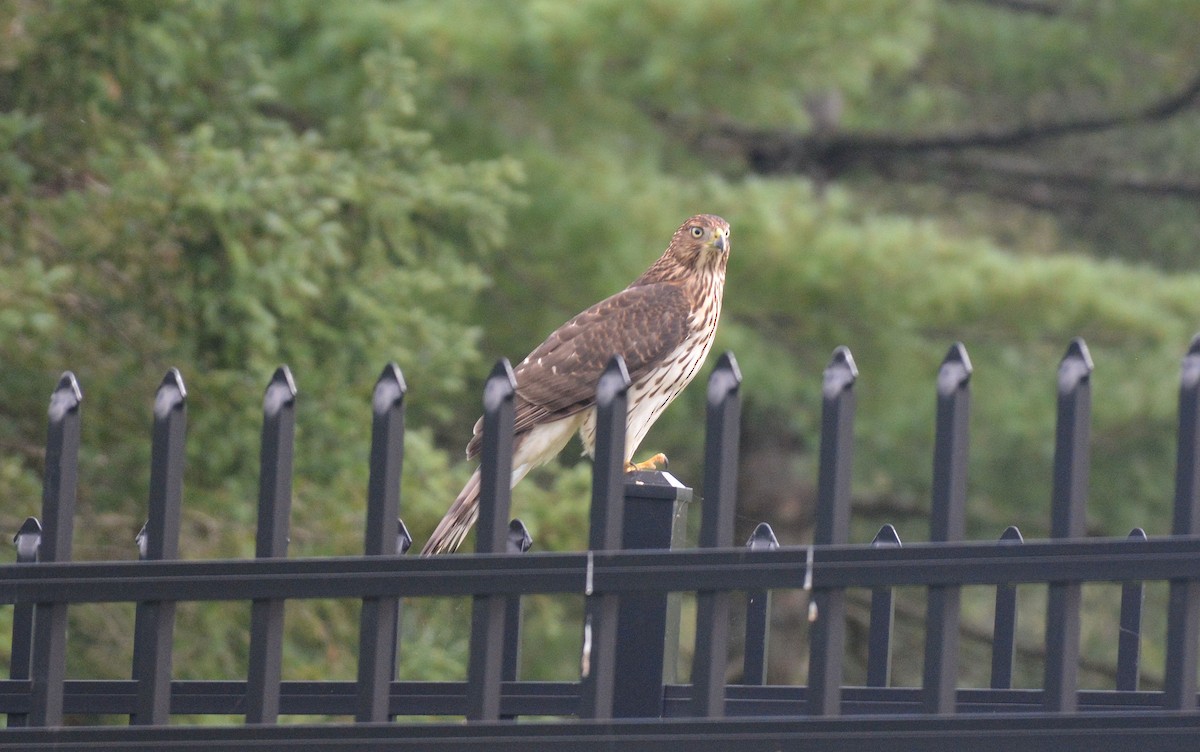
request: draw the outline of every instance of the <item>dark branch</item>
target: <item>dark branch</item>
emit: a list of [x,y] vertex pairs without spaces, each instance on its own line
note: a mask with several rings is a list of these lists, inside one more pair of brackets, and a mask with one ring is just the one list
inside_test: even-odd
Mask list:
[[974,2],[1007,11],[1021,13],[1029,13],[1046,17],[1053,17],[1061,14],[1061,9],[1048,3],[1037,0],[970,0]]
[[[1200,104],[1200,75],[1177,92],[1131,112],[1099,115],[1055,122],[1023,123],[1008,127],[915,136],[867,133],[823,133],[800,135],[786,131],[747,128],[732,122],[699,128],[696,123],[683,122],[668,115],[662,118],[703,151],[738,154],[746,159],[751,169],[762,174],[805,172],[828,178],[837,176],[854,167],[864,167],[888,176],[903,160],[927,159],[929,155],[975,149],[1009,149],[1069,136],[1099,133],[1125,127],[1167,120]],[[1159,189],[1148,183],[1140,189],[1150,191]],[[1131,189],[1137,181],[1128,181]],[[1183,194],[1191,193],[1185,186]]]

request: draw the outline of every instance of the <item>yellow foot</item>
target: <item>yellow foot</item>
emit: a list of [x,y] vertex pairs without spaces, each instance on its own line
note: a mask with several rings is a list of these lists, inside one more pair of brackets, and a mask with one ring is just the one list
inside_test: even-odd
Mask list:
[[657,453],[645,461],[639,463],[627,462],[625,470],[628,473],[639,471],[655,471],[661,468],[666,469],[669,464],[668,459],[664,453]]

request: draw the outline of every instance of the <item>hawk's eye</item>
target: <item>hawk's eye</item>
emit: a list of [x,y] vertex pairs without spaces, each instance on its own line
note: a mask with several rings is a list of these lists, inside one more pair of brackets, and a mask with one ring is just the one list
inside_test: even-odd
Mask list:
[[702,236],[704,232],[702,228],[694,225],[691,229],[692,236],[698,238]]

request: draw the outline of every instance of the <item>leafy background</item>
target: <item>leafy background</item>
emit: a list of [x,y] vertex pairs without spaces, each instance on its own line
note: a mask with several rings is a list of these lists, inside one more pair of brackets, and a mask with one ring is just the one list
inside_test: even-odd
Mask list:
[[[289,363],[300,387],[291,556],[354,554],[361,550],[371,385],[385,362],[400,363],[410,389],[402,515],[421,541],[470,471],[461,456],[490,361],[521,357],[567,316],[622,287],[655,258],[681,219],[704,210],[731,220],[734,245],[718,347],[735,351],[745,376],[738,535],[767,519],[785,544],[811,538],[821,370],[836,345],[850,346],[859,366],[854,541],[868,541],[882,522],[894,522],[905,542],[927,538],[935,371],[949,344],[963,340],[974,364],[968,535],[993,539],[1010,523],[1034,538],[1048,532],[1055,368],[1071,336],[1086,337],[1096,364],[1089,534],[1169,533],[1178,363],[1199,320],[1200,80],[1194,37],[1200,6],[1187,0],[929,0],[859,3],[726,0],[530,2],[46,2],[3,0],[0,4],[0,530],[39,510],[46,400],[61,370],[74,370],[85,393],[76,559],[132,559],[147,495],[151,395],[168,366],[183,370],[190,406],[182,555],[188,559],[253,555],[260,395],[276,365]],[[356,658],[356,603],[288,604],[285,678],[353,678]],[[589,470],[571,451],[516,489],[517,510],[546,551],[582,548]],[[181,606],[175,674],[183,679],[245,676],[247,607]],[[444,679],[464,675],[466,603],[452,599],[408,606],[403,627],[401,676]],[[522,675],[571,680],[579,646],[579,599],[530,598]],[[91,606],[71,610],[70,675],[127,677],[132,608]],[[667,452],[676,476],[695,486],[701,476],[702,389],[690,389],[657,425],[645,448]],[[1113,685],[1117,587],[1085,587],[1084,684]],[[799,593],[777,594],[770,680],[805,680],[805,603]],[[965,593],[963,686],[987,684],[990,594]],[[893,683],[920,683],[922,592],[901,597]],[[1039,687],[1043,589],[1023,587],[1018,684]],[[1143,685],[1161,681],[1164,592],[1150,587]],[[851,642],[849,680],[862,680],[864,640]],[[867,600],[854,598],[851,629],[861,636]]]

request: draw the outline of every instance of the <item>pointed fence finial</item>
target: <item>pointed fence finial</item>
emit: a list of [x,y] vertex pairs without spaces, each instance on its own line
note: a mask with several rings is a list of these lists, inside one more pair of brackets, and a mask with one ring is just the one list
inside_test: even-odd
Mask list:
[[755,528],[746,543],[746,547],[752,551],[775,550],[779,548],[779,544],[771,526],[765,522],[760,522]]
[[1076,388],[1081,382],[1088,380],[1094,369],[1094,365],[1085,341],[1079,337],[1072,339],[1060,363],[1058,374],[1058,384],[1060,394],[1069,392]]
[[525,524],[518,518],[514,518],[510,523],[508,529],[507,546],[506,551],[509,553],[525,553],[532,547],[533,540]]
[[274,373],[265,391],[263,405],[266,416],[273,416],[277,414],[286,406],[293,402],[297,394],[297,389],[291,371],[287,365],[281,365]]
[[17,562],[22,563],[32,562],[36,560],[42,532],[42,526],[37,518],[31,516],[26,519],[12,540],[17,547]]
[[842,392],[854,384],[858,377],[858,370],[850,350],[844,346],[838,346],[834,351],[824,372],[823,387],[823,394],[826,399],[834,399]]
[[401,555],[406,554],[413,544],[413,538],[402,519],[397,519],[398,530],[396,544],[396,554]]
[[148,553],[148,544],[149,540],[147,532],[148,523],[147,521],[136,535],[134,540],[139,554],[139,560],[146,560]]
[[373,393],[373,411],[377,414],[385,413],[406,395],[407,387],[401,371],[396,363],[390,361],[383,369],[378,378]]
[[969,381],[973,369],[965,347],[961,342],[955,342],[949,349],[939,369],[937,381],[937,388],[939,395],[949,395],[954,393]]
[[875,548],[898,547],[903,546],[895,528],[892,524],[883,524],[871,542],[871,546]]
[[52,395],[49,412],[52,421],[59,421],[69,412],[76,410],[79,406],[83,397],[80,387],[73,372],[68,371],[63,373]]
[[174,411],[182,408],[185,403],[187,392],[181,374],[177,368],[172,367],[166,373],[156,393],[154,408],[154,414],[156,418],[161,420],[166,419]]
[[511,365],[507,358],[501,358],[494,366],[485,383],[483,399],[484,411],[495,411],[501,403],[512,398],[515,393],[516,387],[515,375]]

